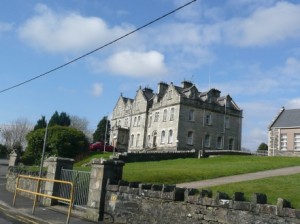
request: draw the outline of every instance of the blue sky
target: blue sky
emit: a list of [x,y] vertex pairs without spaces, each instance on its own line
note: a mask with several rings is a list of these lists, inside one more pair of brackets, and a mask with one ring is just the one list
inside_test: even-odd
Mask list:
[[[255,150],[261,142],[267,142],[267,127],[282,106],[289,108],[300,108],[300,1],[250,0],[198,0],[185,8],[142,30],[77,62],[27,84],[0,94],[0,124],[8,124],[19,118],[26,118],[34,124],[43,114],[48,120],[55,110],[88,119],[92,131],[103,116],[111,113],[120,94],[133,98],[139,86],[152,88],[156,91],[158,82],[162,81],[179,85],[184,80],[193,81],[200,91],[206,91],[210,88],[218,88],[223,95],[230,94],[244,112],[243,127],[243,147]],[[188,0],[155,0],[145,1],[133,0],[129,1],[79,0],[66,1],[56,0],[39,1],[33,0],[9,0],[1,2],[0,15],[0,91],[52,69],[105,44],[190,1]]]

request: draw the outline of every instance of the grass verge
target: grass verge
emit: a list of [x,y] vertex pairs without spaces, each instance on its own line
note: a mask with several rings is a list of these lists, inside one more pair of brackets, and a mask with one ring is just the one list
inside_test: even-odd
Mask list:
[[246,201],[250,201],[251,197],[253,193],[262,193],[267,194],[268,204],[277,204],[277,198],[283,198],[291,202],[294,208],[300,208],[300,196],[299,192],[300,186],[300,174],[294,174],[296,175],[285,176],[281,176],[269,178],[259,179],[261,180],[248,181],[217,186],[206,188],[212,190],[214,196],[217,191],[223,192],[227,193],[230,197],[236,192],[244,192]]
[[300,165],[300,158],[288,157],[268,157],[246,156],[218,156],[220,157],[215,157],[203,159],[181,159],[152,162],[143,162],[129,163],[124,166],[123,179],[129,181],[134,181],[148,183],[157,183],[172,184],[188,182],[200,180],[210,179],[227,176],[248,173],[279,168]]

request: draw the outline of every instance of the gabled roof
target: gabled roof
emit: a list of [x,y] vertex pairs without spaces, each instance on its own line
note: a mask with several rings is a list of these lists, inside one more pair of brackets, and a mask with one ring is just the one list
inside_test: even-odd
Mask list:
[[269,127],[270,128],[287,128],[296,127],[300,127],[300,109],[294,109],[286,110],[283,108],[275,119],[271,124]]

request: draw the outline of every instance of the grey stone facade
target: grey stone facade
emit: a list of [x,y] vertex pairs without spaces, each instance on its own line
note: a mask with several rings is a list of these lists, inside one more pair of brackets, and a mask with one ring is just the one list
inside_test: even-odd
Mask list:
[[194,84],[184,80],[181,87],[177,86],[172,83],[168,84],[162,82],[158,84],[158,92],[154,93],[152,89],[148,88],[139,88],[134,99],[130,99],[122,96],[120,96],[113,111],[113,115],[111,121],[112,126],[110,143],[122,151],[136,151],[150,149],[169,151],[176,150],[189,150],[194,149],[198,150],[207,149],[241,150],[242,111],[229,95],[225,96],[221,96],[219,90],[212,89],[207,92],[200,92]]

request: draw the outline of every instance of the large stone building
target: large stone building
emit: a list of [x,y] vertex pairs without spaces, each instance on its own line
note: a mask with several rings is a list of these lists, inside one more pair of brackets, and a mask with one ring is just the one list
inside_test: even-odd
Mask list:
[[198,149],[241,150],[242,111],[229,95],[225,96],[220,96],[220,91],[216,89],[212,89],[207,92],[199,92],[195,85],[191,82],[187,81],[183,81],[181,87],[176,86],[172,83],[168,84],[161,81],[158,85],[158,92],[154,93],[152,89],[148,88],[139,88],[134,99],[130,99],[122,96],[120,96],[113,111],[111,122],[111,135],[110,143],[122,151],[157,150],[185,150]]

